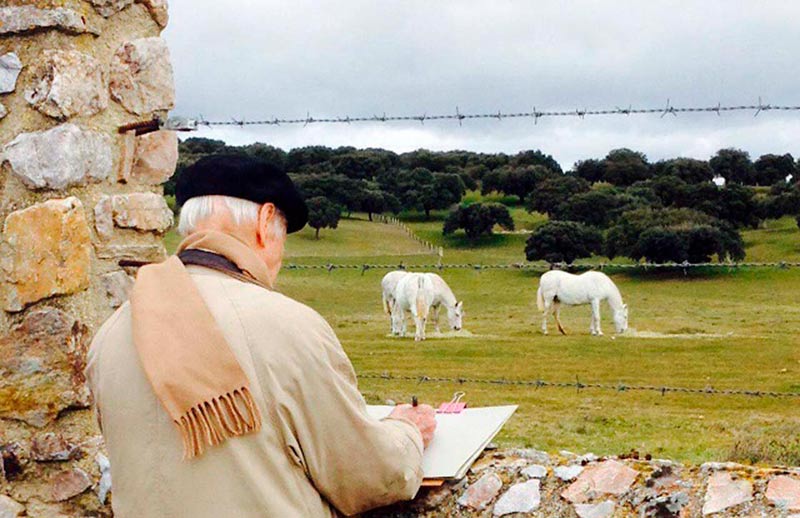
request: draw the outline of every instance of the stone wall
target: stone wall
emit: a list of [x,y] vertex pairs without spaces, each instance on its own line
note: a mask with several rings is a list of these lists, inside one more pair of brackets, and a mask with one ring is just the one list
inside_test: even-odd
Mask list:
[[636,454],[623,458],[599,458],[592,454],[579,456],[568,452],[552,455],[531,449],[484,452],[464,480],[436,488],[422,489],[415,501],[370,513],[367,518],[384,518],[457,516],[462,517],[519,516],[581,518],[683,518],[707,516],[722,517],[777,517],[800,518],[800,468],[760,468],[732,463],[706,463],[700,466],[689,466],[667,460],[640,459]]
[[172,174],[177,158],[177,139],[174,133],[162,131],[139,136],[118,131],[119,126],[163,116],[174,104],[173,78],[167,46],[159,36],[168,19],[166,0],[3,0],[0,4],[0,219],[3,225],[0,252],[0,517],[110,516],[108,464],[90,407],[90,397],[82,374],[87,347],[95,329],[126,296],[131,277],[117,265],[121,258],[155,260],[165,256],[160,234],[170,227],[173,218],[162,197],[160,184]]

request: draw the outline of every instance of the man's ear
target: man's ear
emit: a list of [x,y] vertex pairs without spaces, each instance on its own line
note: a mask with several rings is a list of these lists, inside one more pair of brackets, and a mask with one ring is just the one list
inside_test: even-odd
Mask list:
[[267,236],[272,220],[276,214],[276,207],[271,203],[264,203],[259,209],[257,231],[257,238],[259,245],[265,244]]

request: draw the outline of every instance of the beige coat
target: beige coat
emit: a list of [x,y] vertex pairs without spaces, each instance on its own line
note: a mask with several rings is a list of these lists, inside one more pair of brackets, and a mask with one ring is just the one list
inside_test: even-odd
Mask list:
[[184,461],[180,434],[153,392],[143,372],[131,336],[131,313],[126,303],[99,329],[89,353],[87,375],[95,400],[112,466],[113,506],[116,518],[324,517],[353,514],[401,500],[413,498],[422,482],[421,460],[423,447],[420,434],[412,423],[397,419],[374,420],[366,414],[364,400],[358,391],[354,371],[332,329],[317,312],[282,295],[202,267],[192,266],[187,268],[249,380],[264,421],[261,432],[231,439],[194,459]]

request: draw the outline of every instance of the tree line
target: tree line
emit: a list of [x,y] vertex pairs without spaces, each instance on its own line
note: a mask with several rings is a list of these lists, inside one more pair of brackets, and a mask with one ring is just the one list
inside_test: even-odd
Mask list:
[[[744,258],[744,247],[739,230],[756,227],[765,220],[793,214],[800,221],[800,166],[791,155],[764,154],[753,161],[746,151],[722,148],[708,161],[686,158],[650,162],[644,154],[628,149],[615,149],[602,158],[579,161],[567,172],[551,156],[535,149],[514,154],[419,150],[400,154],[382,149],[331,148],[319,145],[285,150],[261,143],[232,147],[219,140],[191,138],[180,143],[179,169],[164,189],[167,194],[174,192],[174,183],[183,168],[204,155],[215,153],[243,153],[262,158],[290,175],[310,204],[310,225],[317,230],[336,227],[342,214],[361,211],[369,215],[417,210],[429,218],[432,211],[449,210],[443,226],[445,235],[463,230],[471,240],[490,233],[496,224],[511,231],[515,226],[507,206],[517,205],[548,216],[548,221],[533,231],[524,250],[528,259],[570,263],[576,259],[597,254],[658,262],[708,262],[711,258],[737,260]],[[462,203],[465,193],[471,190],[504,195],[503,203]]]

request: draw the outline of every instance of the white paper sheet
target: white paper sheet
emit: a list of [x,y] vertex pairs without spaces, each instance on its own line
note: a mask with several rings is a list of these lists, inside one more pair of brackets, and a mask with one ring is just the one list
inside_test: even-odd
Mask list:
[[[478,456],[516,410],[518,405],[468,408],[457,414],[436,414],[437,426],[434,438],[422,457],[424,478],[462,478]],[[376,406],[368,405],[368,413],[378,419],[387,417],[392,410],[393,406]]]

